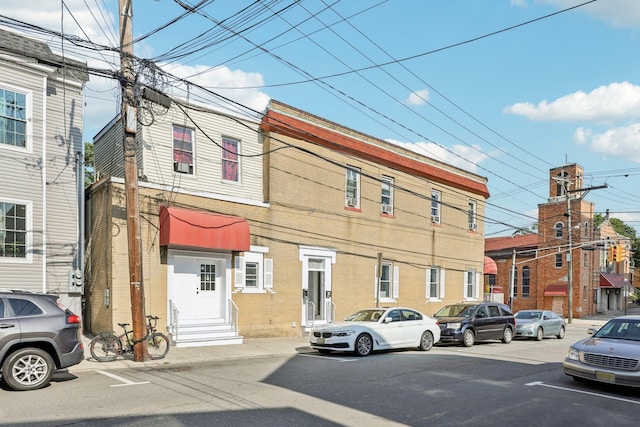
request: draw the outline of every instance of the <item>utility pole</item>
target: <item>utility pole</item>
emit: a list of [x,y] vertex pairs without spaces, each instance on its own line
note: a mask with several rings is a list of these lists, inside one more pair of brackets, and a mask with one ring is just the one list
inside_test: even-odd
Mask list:
[[568,243],[567,262],[568,271],[567,272],[568,294],[568,323],[573,324],[573,290],[572,271],[573,267],[572,260],[572,251],[573,247],[572,234],[572,221],[571,200],[570,193],[583,192],[583,194],[573,199],[578,200],[582,200],[590,190],[608,188],[607,184],[585,188],[576,189],[570,190],[568,186],[572,184],[568,178],[553,178],[555,179],[563,184],[566,198],[567,232]]
[[137,115],[134,89],[132,19],[132,0],[119,0],[120,30],[121,83],[122,89],[121,117],[124,138],[123,145],[124,173],[126,200],[130,290],[134,348],[134,361],[141,362],[146,359],[146,342],[143,338],[147,335],[145,320],[145,304],[142,271],[142,250],[139,207],[139,201],[136,140],[137,122]]

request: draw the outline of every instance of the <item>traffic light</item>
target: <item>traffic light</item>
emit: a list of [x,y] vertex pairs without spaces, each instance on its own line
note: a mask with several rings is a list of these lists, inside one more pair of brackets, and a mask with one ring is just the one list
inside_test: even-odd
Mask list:
[[620,254],[619,253],[619,249],[618,245],[613,245],[612,248],[612,262],[618,262]]
[[612,263],[613,261],[613,246],[609,246],[607,249],[607,261],[608,263]]
[[624,245],[620,245],[618,249],[618,257],[619,261],[624,261],[626,257],[626,246]]

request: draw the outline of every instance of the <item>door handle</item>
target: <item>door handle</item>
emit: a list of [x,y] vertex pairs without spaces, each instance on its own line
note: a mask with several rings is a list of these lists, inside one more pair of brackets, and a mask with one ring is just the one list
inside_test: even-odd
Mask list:
[[0,329],[6,329],[11,328],[16,326],[12,324],[11,324],[0,324]]

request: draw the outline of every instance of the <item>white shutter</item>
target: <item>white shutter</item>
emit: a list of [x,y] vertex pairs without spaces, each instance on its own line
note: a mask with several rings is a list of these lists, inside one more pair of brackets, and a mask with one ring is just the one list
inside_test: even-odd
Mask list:
[[377,301],[378,297],[378,287],[379,283],[378,270],[378,266],[376,265],[374,265],[374,300]]
[[398,266],[394,266],[393,275],[393,298],[396,299],[399,297],[399,268]]
[[445,282],[445,270],[444,268],[440,268],[440,299],[444,300],[445,296],[445,291],[446,287]]
[[476,271],[475,276],[475,298],[478,299],[480,298],[480,291],[481,287],[480,282],[482,277],[480,273]]
[[235,288],[245,288],[245,268],[244,257],[239,256],[235,258]]
[[264,289],[272,289],[273,287],[273,259],[264,259]]
[[426,271],[426,292],[425,292],[427,301],[430,297],[430,278],[431,268],[427,268]]

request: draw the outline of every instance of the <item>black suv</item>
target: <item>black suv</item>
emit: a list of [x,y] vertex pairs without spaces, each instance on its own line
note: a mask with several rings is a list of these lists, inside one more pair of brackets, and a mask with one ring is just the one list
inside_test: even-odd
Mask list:
[[440,309],[434,316],[438,320],[441,331],[440,343],[461,343],[467,347],[473,346],[476,341],[500,340],[504,343],[510,343],[515,333],[515,318],[508,305],[492,302],[469,302],[449,305]]
[[41,388],[48,385],[55,370],[68,367],[80,363],[85,356],[80,336],[80,318],[62,305],[57,296],[53,295],[31,293],[26,291],[10,291],[0,290],[0,366],[2,379],[9,388],[16,390],[31,390]]

